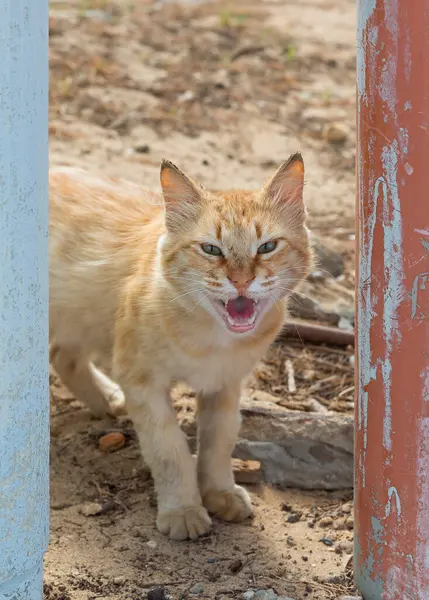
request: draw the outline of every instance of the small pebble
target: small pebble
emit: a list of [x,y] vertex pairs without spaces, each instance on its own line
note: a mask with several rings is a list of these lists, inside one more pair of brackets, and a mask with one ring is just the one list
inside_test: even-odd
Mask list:
[[143,154],[146,154],[150,152],[150,148],[148,144],[142,143],[143,144],[139,144],[134,147],[135,152]]
[[292,536],[288,536],[286,541],[288,546],[291,547],[295,547],[296,545],[296,543],[293,537]]
[[142,527],[135,527],[133,531],[133,536],[137,538],[142,538],[143,540],[144,541],[148,541],[148,536],[146,530]]
[[323,528],[332,526],[333,522],[333,519],[330,517],[325,517],[321,519],[320,520],[318,524],[318,525]]
[[334,542],[329,538],[321,538],[320,541],[321,542],[325,545],[330,547],[334,545]]
[[79,512],[83,515],[87,517],[96,516],[103,514],[111,510],[115,507],[113,501],[109,501],[103,502],[93,502],[84,504],[79,507]]
[[208,557],[207,561],[209,564],[213,564],[217,562],[217,559],[213,557],[209,558]]
[[241,559],[237,559],[233,561],[232,561],[229,566],[229,570],[232,574],[236,574],[237,573],[242,569],[243,565],[243,564]]
[[327,141],[333,144],[343,143],[347,140],[348,136],[348,130],[342,124],[336,123],[331,123],[325,127],[324,132],[324,136]]
[[166,600],[168,599],[168,595],[167,595],[164,587],[160,586],[154,588],[148,592],[147,597],[148,600]]
[[353,507],[352,503],[350,502],[346,503],[344,503],[341,508],[342,513],[345,514],[351,514]]
[[99,440],[99,449],[103,452],[113,452],[118,450],[125,446],[126,440],[125,436],[120,432],[112,432],[102,436]]
[[333,524],[333,529],[334,529],[338,531],[347,529],[346,522],[347,521],[343,518],[339,518],[341,519],[336,519],[334,523]]
[[347,518],[345,523],[348,529],[351,530],[354,528],[354,520],[352,516],[351,516]]
[[354,549],[354,545],[353,542],[349,541],[343,541],[338,544],[336,548],[336,552],[339,554],[345,553],[349,555],[353,554]]
[[158,548],[157,547],[157,542],[153,540],[151,540],[146,543],[146,544],[149,548],[154,549]]
[[302,514],[300,513],[293,513],[287,518],[287,522],[290,523],[296,523],[300,521]]
[[113,579],[113,583],[116,585],[121,585],[125,583],[126,582],[126,578],[123,576],[118,576]]
[[204,591],[204,586],[200,583],[196,583],[190,588],[189,592],[194,595],[199,595],[203,593]]
[[253,590],[249,590],[245,592],[244,592],[242,596],[242,600],[252,600],[255,596],[255,591]]

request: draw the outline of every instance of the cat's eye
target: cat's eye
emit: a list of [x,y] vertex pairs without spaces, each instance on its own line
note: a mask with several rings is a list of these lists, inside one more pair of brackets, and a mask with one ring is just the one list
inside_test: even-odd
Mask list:
[[202,249],[206,254],[214,256],[221,256],[223,255],[222,251],[218,246],[211,244],[207,243],[203,243],[201,246]]
[[258,254],[267,254],[272,252],[276,249],[277,245],[277,241],[269,241],[259,246],[259,247],[257,251]]

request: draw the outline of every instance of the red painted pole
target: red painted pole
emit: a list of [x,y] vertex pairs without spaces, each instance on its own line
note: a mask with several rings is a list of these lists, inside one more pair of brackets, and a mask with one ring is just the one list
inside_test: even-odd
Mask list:
[[355,570],[358,587],[366,600],[429,600],[429,0],[358,0],[358,104],[357,201],[358,239],[357,324],[356,480],[355,501]]

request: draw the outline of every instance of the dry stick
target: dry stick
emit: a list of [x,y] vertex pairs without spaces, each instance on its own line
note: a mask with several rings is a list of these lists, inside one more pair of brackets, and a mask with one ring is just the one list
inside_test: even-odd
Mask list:
[[316,356],[312,356],[312,358],[313,362],[322,366],[325,366],[330,368],[331,370],[336,371],[340,371],[343,373],[350,374],[352,373],[352,369],[349,365],[349,367],[326,360]]
[[[343,348],[317,344],[306,343],[303,350],[309,350],[317,352],[320,354],[336,355],[344,357],[350,358],[351,354],[351,350],[346,347],[346,349],[341,349]],[[295,348],[300,346],[300,344],[302,348],[301,340],[298,338],[288,338],[288,346]],[[282,337],[284,341],[287,337]]]
[[355,340],[355,336],[353,331],[347,331],[336,328],[306,323],[300,321],[292,320],[286,323],[279,337],[283,339],[292,338],[297,338],[303,341],[307,341],[315,343],[322,343],[340,346],[354,346]]
[[288,359],[288,360],[285,361],[285,367],[287,375],[287,380],[288,390],[290,394],[292,394],[296,393],[296,386],[294,373],[294,369],[292,361]]

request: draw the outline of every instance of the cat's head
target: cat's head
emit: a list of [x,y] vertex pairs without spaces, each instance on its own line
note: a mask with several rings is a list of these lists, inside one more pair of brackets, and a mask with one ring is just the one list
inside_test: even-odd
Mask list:
[[160,247],[163,276],[173,291],[173,299],[191,311],[198,307],[203,308],[232,333],[241,334],[253,331],[275,302],[289,295],[306,274],[311,260],[305,208],[303,200],[304,168],[301,154],[293,154],[277,171],[260,191],[236,191],[217,193],[207,191],[168,161],[163,161],[161,169],[161,182],[165,203],[166,233]]

